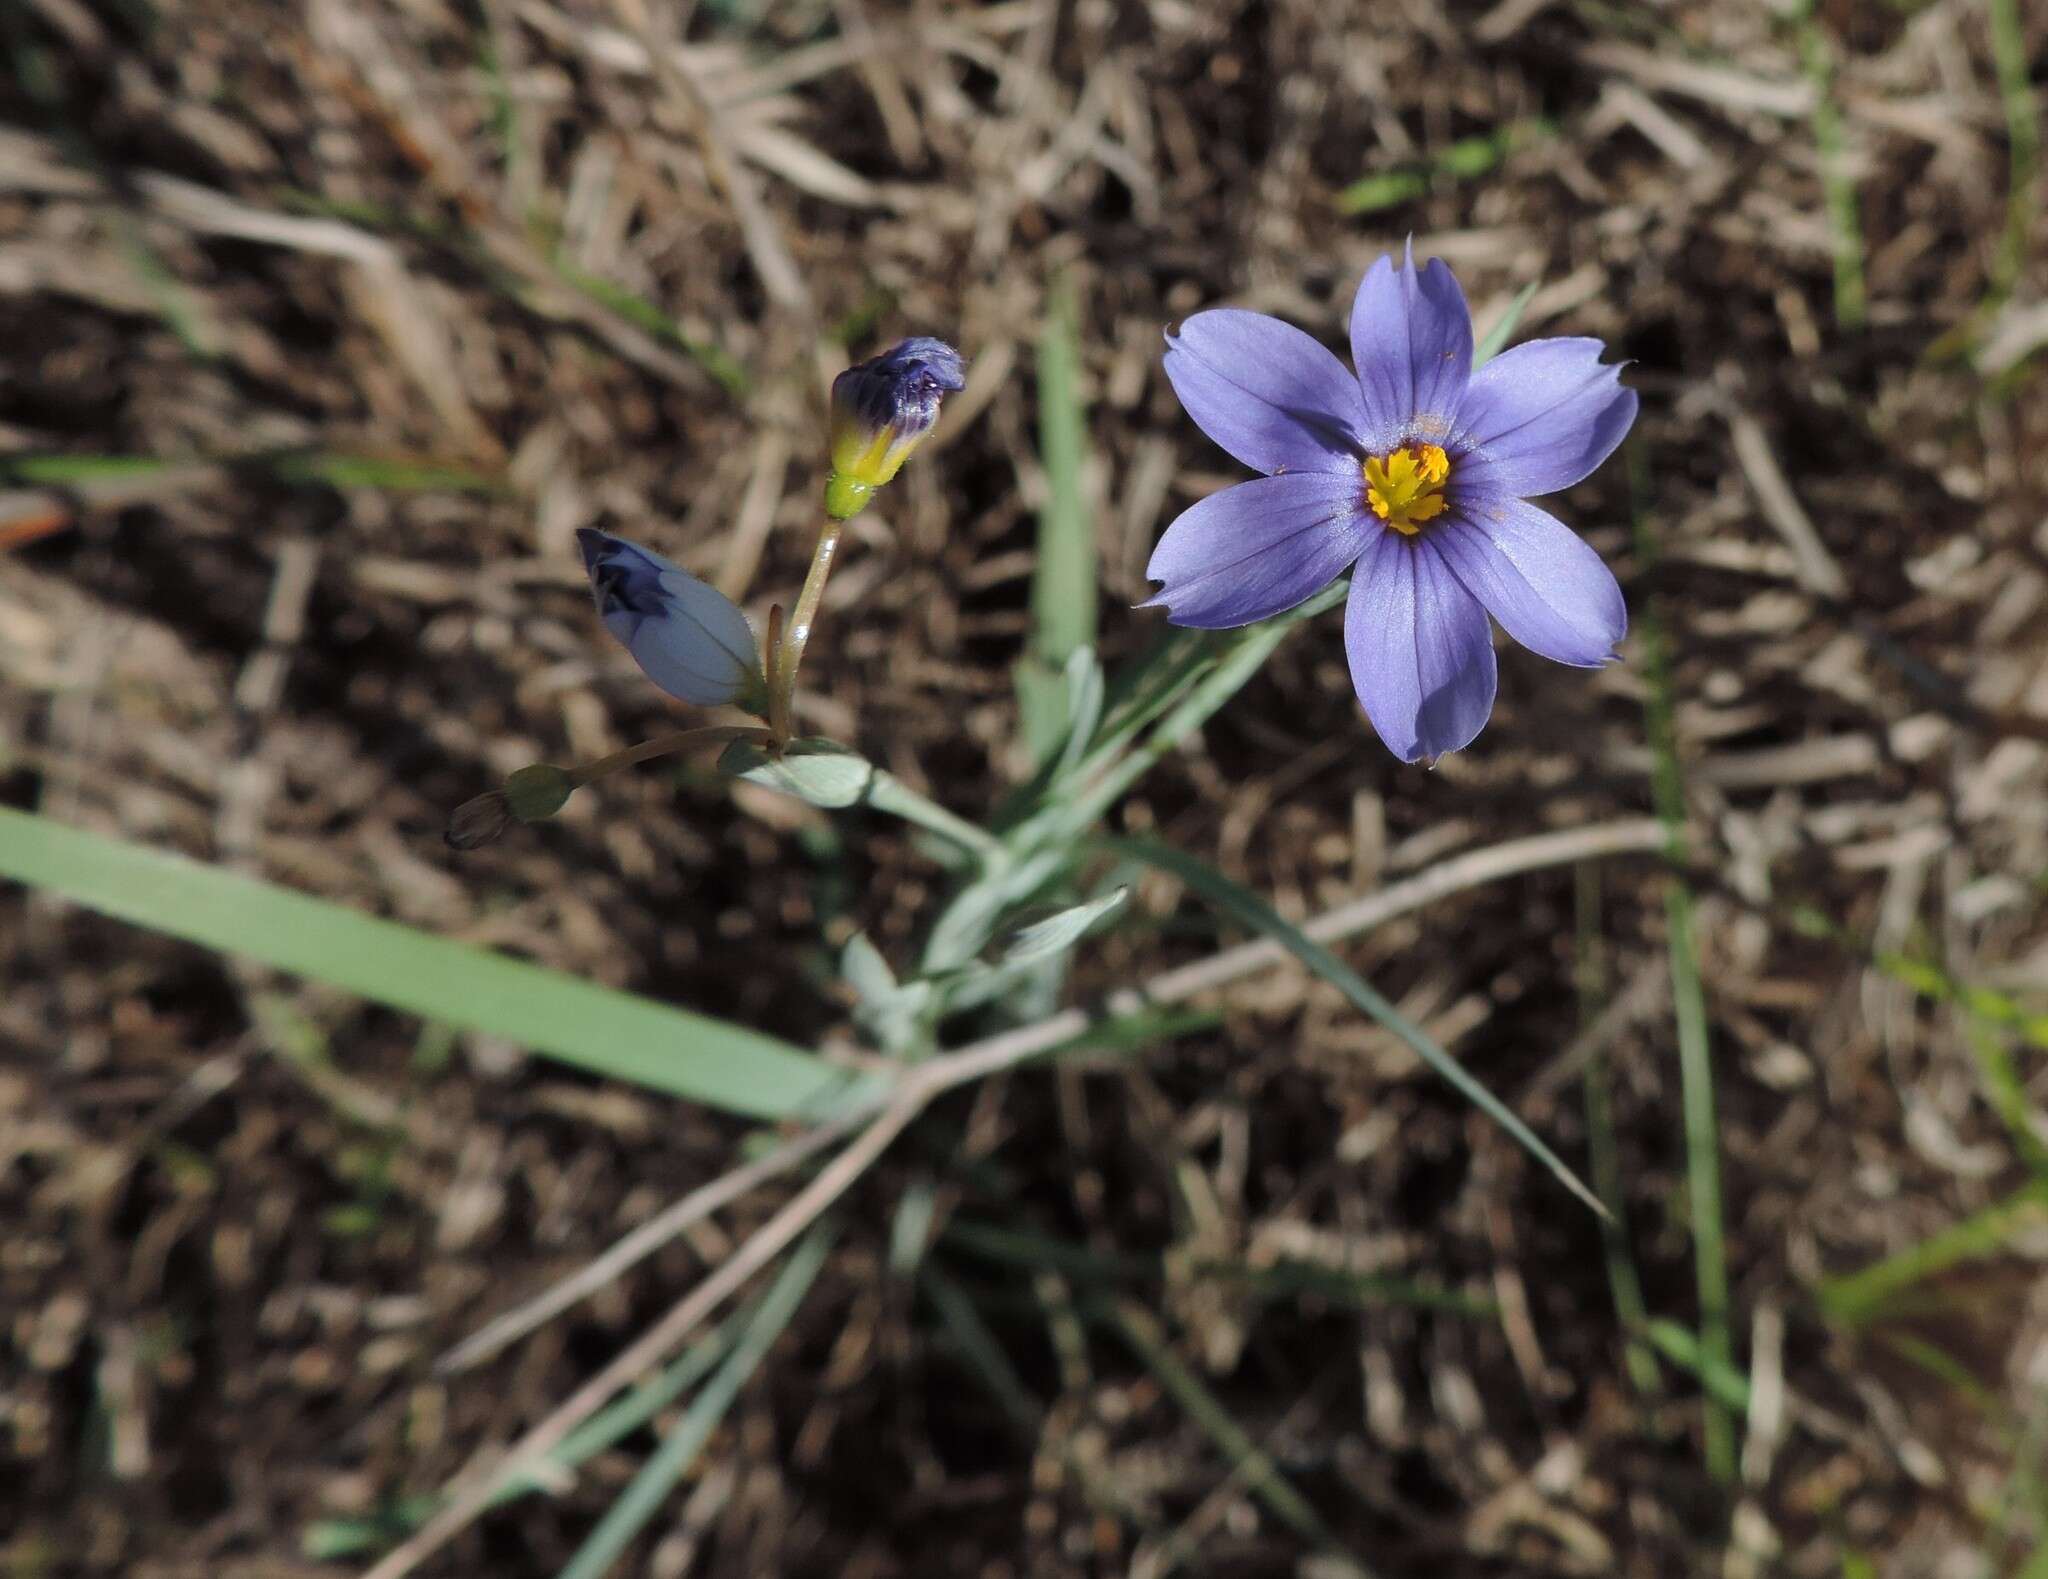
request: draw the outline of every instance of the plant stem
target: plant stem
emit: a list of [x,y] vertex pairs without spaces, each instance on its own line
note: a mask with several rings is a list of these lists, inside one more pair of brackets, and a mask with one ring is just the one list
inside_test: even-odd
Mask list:
[[631,766],[700,746],[723,745],[735,740],[749,738],[764,742],[770,737],[767,730],[745,725],[719,725],[690,729],[663,735],[613,753],[568,771],[574,788],[581,788],[598,779]]
[[792,716],[798,669],[818,610],[845,523],[828,517],[820,526],[811,564],[784,633],[776,666],[777,697],[770,710],[784,720],[784,727]]

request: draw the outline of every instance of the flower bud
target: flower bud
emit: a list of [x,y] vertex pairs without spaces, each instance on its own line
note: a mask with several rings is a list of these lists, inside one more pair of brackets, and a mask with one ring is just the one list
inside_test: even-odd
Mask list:
[[965,365],[959,353],[943,342],[929,337],[914,337],[873,359],[848,368],[833,382],[831,404],[831,472],[826,491],[826,511],[837,519],[846,519],[864,509],[875,489],[891,480],[911,452],[934,427],[943,395],[965,388]]
[[566,802],[575,787],[575,782],[565,770],[552,764],[538,763],[516,771],[504,783],[504,796],[511,814],[523,822],[536,822],[553,817]]
[[464,803],[451,814],[444,835],[445,842],[456,851],[469,851],[496,841],[504,833],[513,816],[506,794],[494,791],[474,798]]
[[601,618],[612,635],[626,647],[648,678],[674,698],[698,705],[733,703],[761,716],[766,707],[766,685],[753,634],[744,614],[726,597],[661,556],[620,537],[586,527],[577,534]]

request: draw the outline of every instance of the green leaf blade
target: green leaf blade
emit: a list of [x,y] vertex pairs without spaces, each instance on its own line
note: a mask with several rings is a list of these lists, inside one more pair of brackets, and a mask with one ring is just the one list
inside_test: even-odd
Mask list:
[[1109,851],[1154,865],[1176,877],[1224,915],[1282,945],[1312,971],[1339,989],[1354,1005],[1399,1037],[1427,1064],[1498,1125],[1604,1220],[1608,1214],[1596,1195],[1528,1126],[1431,1038],[1340,960],[1272,910],[1263,900],[1198,859],[1162,845],[1132,839],[1106,839],[1099,842]]
[[19,811],[0,809],[0,876],[56,893],[117,919],[333,985],[394,1008],[503,1038],[589,1072],[752,1117],[780,1117],[806,1110],[841,1088],[846,1077],[813,1055],[767,1035],[611,989],[169,853],[69,827]]

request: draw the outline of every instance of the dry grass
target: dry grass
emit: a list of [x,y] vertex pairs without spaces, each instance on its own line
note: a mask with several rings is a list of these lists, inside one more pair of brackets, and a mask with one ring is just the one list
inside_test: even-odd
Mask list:
[[[1036,499],[1031,348],[1051,280],[1079,304],[1108,657],[1149,639],[1141,566],[1166,518],[1228,475],[1158,376],[1159,326],[1223,299],[1333,332],[1363,265],[1409,232],[1458,268],[1482,324],[1540,281],[1522,332],[1598,334],[1632,359],[1645,407],[1634,451],[1563,504],[1665,632],[1693,838],[1749,1443],[1735,1489],[1705,1478],[1693,1380],[1632,1391],[1595,1223],[1330,990],[1278,969],[1233,995],[1217,1028],[1132,1057],[1012,1077],[943,1108],[864,1185],[832,1266],[635,1573],[1034,1573],[1293,1572],[1313,1545],[1267,1509],[1114,1326],[1088,1325],[1085,1278],[951,1252],[1042,1416],[1020,1439],[886,1258],[893,1203],[930,1187],[942,1222],[998,1222],[1142,1265],[1126,1290],[1338,1538],[1385,1573],[1729,1573],[1957,1573],[2038,1522],[2044,1283],[2037,1222],[1943,1274],[1925,1308],[1829,1323],[1815,1289],[2010,1196],[2030,1175],[1983,1089],[1983,1038],[2009,1042],[2029,1124],[2044,1103],[2038,1014],[2048,987],[2048,550],[2040,203],[2020,204],[2018,268],[2001,273],[2011,139],[1984,5],[1822,3],[1805,22],[1763,7],[1374,3],[1340,28],[1315,4],[702,5],[681,25],[663,0],[33,1],[0,15],[0,796],[812,1042],[848,1037],[829,962],[856,926],[899,958],[942,878],[894,827],[825,818],[697,776],[610,780],[553,826],[458,863],[437,842],[445,809],[527,760],[595,757],[661,727],[662,709],[588,617],[571,534],[597,524],[656,542],[758,612],[799,579],[817,492],[819,390],[842,361],[902,332],[944,333],[975,362],[941,435],[855,533],[810,660],[812,722],[971,816],[1008,784]],[[13,893],[0,896],[0,1551],[17,1574],[311,1574],[299,1533],[438,1485],[571,1391],[775,1202],[749,1200],[477,1374],[438,1382],[432,1357],[728,1163],[736,1128]],[[1306,917],[1481,844],[1650,810],[1640,661],[1585,677],[1507,656],[1493,726],[1433,775],[1398,766],[1355,717],[1334,623],[1300,637],[1124,811]],[[1589,907],[1561,871],[1465,893],[1376,929],[1346,955],[1577,1160],[1588,1146],[1576,1072],[1605,1069],[1636,1265],[1652,1312],[1693,1319],[1661,872],[1643,859],[1606,865]],[[493,1515],[442,1572],[552,1573],[631,1470],[619,1453],[566,1493]],[[1491,1300],[1499,1316],[1255,1291],[1199,1273],[1216,1260],[1313,1262]],[[1081,987],[1101,990],[1195,956],[1206,941],[1150,925],[1089,945]],[[1445,150],[1510,129],[1494,169],[1446,171]],[[1408,174],[1392,207],[1345,213],[1353,182]],[[2048,27],[2020,7],[2021,75],[2041,76]],[[1889,955],[2003,996],[1968,1003]]]

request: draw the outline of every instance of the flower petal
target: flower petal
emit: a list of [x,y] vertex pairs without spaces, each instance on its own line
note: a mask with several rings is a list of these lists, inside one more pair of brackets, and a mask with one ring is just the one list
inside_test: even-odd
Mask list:
[[1639,406],[1637,394],[1619,384],[1620,364],[1601,364],[1602,341],[1574,336],[1530,341],[1501,353],[1472,375],[1458,419],[1464,464],[1477,469],[1472,481],[1518,497],[1542,495],[1568,487],[1586,477],[1610,455],[1631,427]]
[[1147,567],[1147,577],[1165,584],[1144,606],[1168,606],[1172,624],[1211,630],[1245,625],[1291,608],[1319,591],[1358,558],[1369,537],[1360,517],[1361,483],[1357,477],[1308,472],[1255,479],[1211,494],[1182,513],[1162,536]]
[[1399,265],[1384,255],[1366,273],[1355,296],[1350,323],[1352,350],[1365,407],[1367,448],[1378,454],[1415,438],[1442,442],[1451,434],[1468,381],[1472,378],[1473,332],[1464,293],[1444,261],[1432,258],[1419,272],[1413,264],[1412,243],[1403,262]]
[[623,538],[585,527],[577,533],[603,622],[655,685],[680,700],[704,706],[733,701],[760,666],[753,633],[744,615],[729,599],[660,555]]
[[1486,611],[1449,570],[1425,536],[1413,540],[1390,531],[1381,533],[1355,567],[1345,618],[1345,641],[1354,687],[1376,731],[1389,749],[1406,761],[1432,759],[1470,744],[1486,723],[1495,697],[1497,670]]
[[1458,499],[1451,513],[1428,529],[1432,541],[1459,580],[1517,642],[1544,657],[1575,666],[1598,667],[1609,661],[1627,628],[1627,610],[1617,581],[1596,552],[1560,521],[1538,507],[1505,495],[1496,498]]
[[1168,333],[1164,367],[1173,389],[1190,416],[1212,440],[1246,466],[1267,474],[1357,469],[1362,412],[1357,384],[1334,354],[1303,331],[1272,317],[1238,309],[1215,309],[1194,314]]

